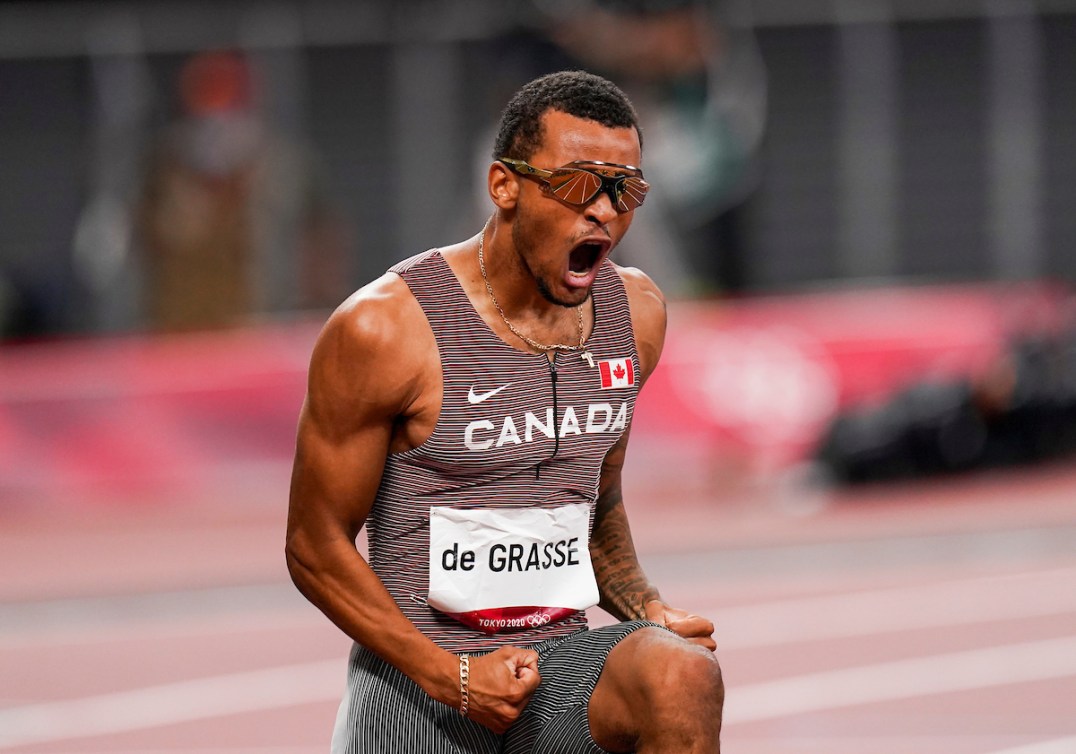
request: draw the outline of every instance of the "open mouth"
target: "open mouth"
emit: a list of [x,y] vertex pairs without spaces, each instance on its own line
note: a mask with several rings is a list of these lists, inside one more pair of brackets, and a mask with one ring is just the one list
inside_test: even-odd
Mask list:
[[573,274],[583,276],[588,275],[596,266],[604,251],[604,246],[598,243],[586,242],[574,248],[570,254],[569,263],[569,271]]

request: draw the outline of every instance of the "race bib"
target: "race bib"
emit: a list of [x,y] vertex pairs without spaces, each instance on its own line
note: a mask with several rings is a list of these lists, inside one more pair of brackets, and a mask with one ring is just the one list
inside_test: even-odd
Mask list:
[[589,553],[589,505],[578,504],[549,509],[527,508],[477,509],[432,508],[430,520],[429,605],[471,627],[490,634],[536,627],[551,623],[597,604],[599,597]]

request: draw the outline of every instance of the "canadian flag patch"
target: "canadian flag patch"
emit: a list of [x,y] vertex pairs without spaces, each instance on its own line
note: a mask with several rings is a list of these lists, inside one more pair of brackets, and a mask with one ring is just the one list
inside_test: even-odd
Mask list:
[[629,357],[620,359],[602,360],[598,361],[602,389],[623,388],[633,386],[635,382],[635,373],[632,359]]

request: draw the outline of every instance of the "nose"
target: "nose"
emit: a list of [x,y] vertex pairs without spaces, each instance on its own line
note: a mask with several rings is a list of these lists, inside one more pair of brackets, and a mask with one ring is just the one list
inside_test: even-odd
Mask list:
[[606,191],[601,191],[586,207],[585,211],[587,218],[599,225],[603,226],[615,219],[619,213],[610,192]]

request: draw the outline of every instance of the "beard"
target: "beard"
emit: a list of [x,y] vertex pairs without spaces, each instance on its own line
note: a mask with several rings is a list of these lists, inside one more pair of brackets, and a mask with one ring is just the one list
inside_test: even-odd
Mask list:
[[548,303],[567,308],[574,308],[586,302],[590,296],[590,291],[580,291],[582,298],[567,298],[556,294],[553,289],[556,282],[552,274],[544,273],[533,266],[532,261],[540,258],[540,239],[547,235],[532,221],[521,212],[512,227],[512,239],[519,264],[535,281],[538,292]]
[[586,291],[584,297],[580,300],[567,300],[557,297],[550,289],[544,278],[540,277],[535,277],[537,288],[541,296],[550,303],[567,308],[574,308],[586,302],[590,295],[590,291]]

